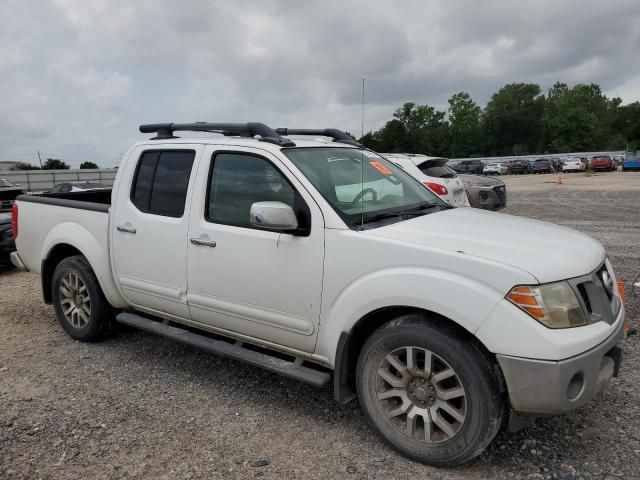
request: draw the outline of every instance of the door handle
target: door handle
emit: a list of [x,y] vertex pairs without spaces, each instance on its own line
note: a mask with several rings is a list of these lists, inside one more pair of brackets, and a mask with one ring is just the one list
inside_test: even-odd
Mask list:
[[119,232],[135,234],[137,230],[133,227],[119,225],[115,227]]
[[216,247],[216,242],[214,241],[210,241],[202,240],[198,238],[190,238],[190,243],[197,246],[201,246]]

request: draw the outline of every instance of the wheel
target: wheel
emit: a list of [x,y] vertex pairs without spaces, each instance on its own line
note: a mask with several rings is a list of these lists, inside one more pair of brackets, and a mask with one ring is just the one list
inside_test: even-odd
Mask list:
[[114,321],[114,311],[104,296],[96,277],[85,257],[81,256],[74,256],[63,259],[56,267],[53,275],[52,290],[52,299],[58,321],[69,336],[80,341],[89,342],[103,338],[111,332]]
[[461,464],[479,455],[493,439],[500,428],[504,405],[493,364],[475,343],[460,339],[453,328],[431,322],[423,315],[411,314],[400,317],[381,327],[367,340],[359,356],[356,378],[359,401],[370,423],[391,445],[409,458],[432,465],[449,466]]

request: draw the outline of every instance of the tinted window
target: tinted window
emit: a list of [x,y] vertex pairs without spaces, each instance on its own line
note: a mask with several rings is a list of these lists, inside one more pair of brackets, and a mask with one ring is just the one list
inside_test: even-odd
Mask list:
[[163,152],[145,152],[141,158],[138,166],[131,197],[132,202],[143,212],[164,216],[179,217],[183,216],[189,179],[195,154],[191,151],[165,151]]
[[[300,199],[296,202],[297,194],[285,178],[265,159],[252,155],[228,153],[221,153],[214,156],[209,187],[208,203],[206,209],[206,218],[210,221],[247,227],[252,227],[250,223],[250,208],[253,203],[264,201],[277,201],[282,202],[290,206],[298,213]],[[298,215],[299,221],[302,216]]]
[[425,175],[437,178],[451,178],[456,176],[455,172],[449,167],[445,165],[439,166],[429,166],[422,164],[419,168]]

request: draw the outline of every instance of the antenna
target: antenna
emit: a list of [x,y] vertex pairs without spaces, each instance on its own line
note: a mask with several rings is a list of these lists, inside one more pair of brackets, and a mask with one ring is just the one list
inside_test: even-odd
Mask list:
[[[361,151],[361,190],[360,194],[361,202],[361,230],[364,230],[364,197],[363,193],[364,189],[364,145],[361,145],[360,149]],[[361,140],[364,135],[364,123],[365,101],[365,79],[363,76],[362,81],[362,93],[361,126]]]

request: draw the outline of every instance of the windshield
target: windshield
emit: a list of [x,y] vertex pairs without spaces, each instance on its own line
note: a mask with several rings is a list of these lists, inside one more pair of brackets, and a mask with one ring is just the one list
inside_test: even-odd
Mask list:
[[11,182],[4,178],[0,178],[0,187],[10,187],[14,186]]
[[370,224],[389,219],[399,221],[418,214],[424,214],[448,207],[438,197],[399,167],[380,156],[370,151],[351,148],[313,148],[282,149],[284,153],[307,178],[350,227],[357,227],[362,223]]

